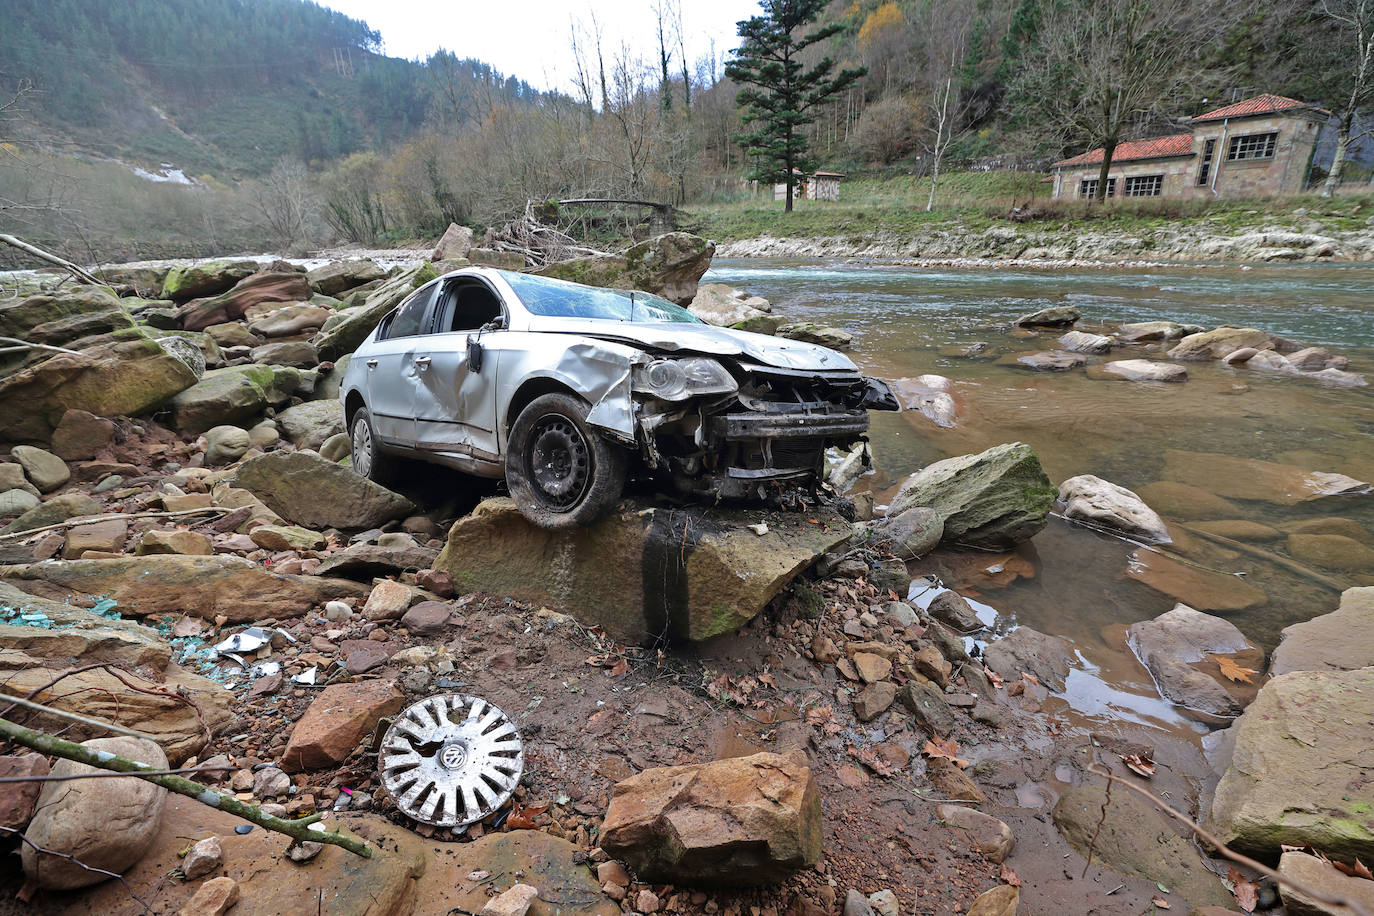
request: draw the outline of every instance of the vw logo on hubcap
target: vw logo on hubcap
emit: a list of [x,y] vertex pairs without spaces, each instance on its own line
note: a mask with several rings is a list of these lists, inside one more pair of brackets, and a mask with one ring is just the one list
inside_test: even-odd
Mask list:
[[465,747],[458,743],[450,743],[443,747],[439,756],[439,762],[445,769],[459,769],[466,763],[467,752]]

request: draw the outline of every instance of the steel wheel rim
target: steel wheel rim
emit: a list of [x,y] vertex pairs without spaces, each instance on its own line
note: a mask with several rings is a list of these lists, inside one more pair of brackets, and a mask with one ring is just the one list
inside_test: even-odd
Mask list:
[[363,476],[369,476],[372,468],[372,458],[371,454],[372,440],[369,426],[363,418],[358,418],[354,424],[351,443],[353,470]]
[[551,508],[566,509],[578,504],[585,495],[591,481],[591,463],[590,448],[576,425],[562,415],[552,414],[538,420],[531,431],[528,455],[529,476],[540,501]]
[[482,699],[460,694],[440,694],[415,702],[396,717],[384,736],[379,758],[381,782],[402,813],[417,821],[442,827],[462,827],[479,821],[501,808],[511,796],[523,773],[523,743],[515,725],[501,710]]

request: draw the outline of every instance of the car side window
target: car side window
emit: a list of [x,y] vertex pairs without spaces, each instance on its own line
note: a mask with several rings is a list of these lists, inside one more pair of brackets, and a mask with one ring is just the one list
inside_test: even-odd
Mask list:
[[422,334],[422,323],[429,305],[440,285],[436,283],[425,287],[415,293],[396,310],[388,328],[386,339],[394,339]]
[[475,330],[503,316],[502,304],[498,296],[481,281],[472,279],[459,279],[450,282],[446,292],[446,300],[436,328],[439,332]]

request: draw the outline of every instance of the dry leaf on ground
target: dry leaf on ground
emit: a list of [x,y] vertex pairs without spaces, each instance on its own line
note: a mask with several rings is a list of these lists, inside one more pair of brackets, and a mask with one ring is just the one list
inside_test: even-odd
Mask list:
[[1211,659],[1217,662],[1221,674],[1232,682],[1252,683],[1251,675],[1257,674],[1256,670],[1241,666],[1231,658],[1225,656],[1209,655]]
[[968,761],[958,757],[959,747],[955,739],[943,739],[935,735],[926,742],[923,748],[923,754],[933,759],[946,759],[961,768],[966,768],[970,765]]

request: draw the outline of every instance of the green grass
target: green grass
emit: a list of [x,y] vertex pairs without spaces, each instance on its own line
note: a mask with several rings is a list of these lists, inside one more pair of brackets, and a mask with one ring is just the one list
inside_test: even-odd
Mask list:
[[1276,226],[1301,231],[1352,231],[1374,226],[1374,189],[1361,184],[1329,200],[1314,193],[1258,200],[1152,199],[1092,203],[1076,200],[1050,201],[1050,184],[1038,173],[996,171],[988,172],[954,172],[941,176],[933,210],[926,212],[930,180],[911,177],[850,179],[841,185],[840,201],[795,200],[793,214],[784,214],[782,203],[767,197],[742,197],[731,201],[686,206],[686,227],[721,242],[761,237],[836,238],[860,242],[877,235],[913,236],[946,227],[978,232],[993,226],[1020,226],[1027,230],[1146,232],[1161,228],[1193,225],[1220,233],[1236,234]]

